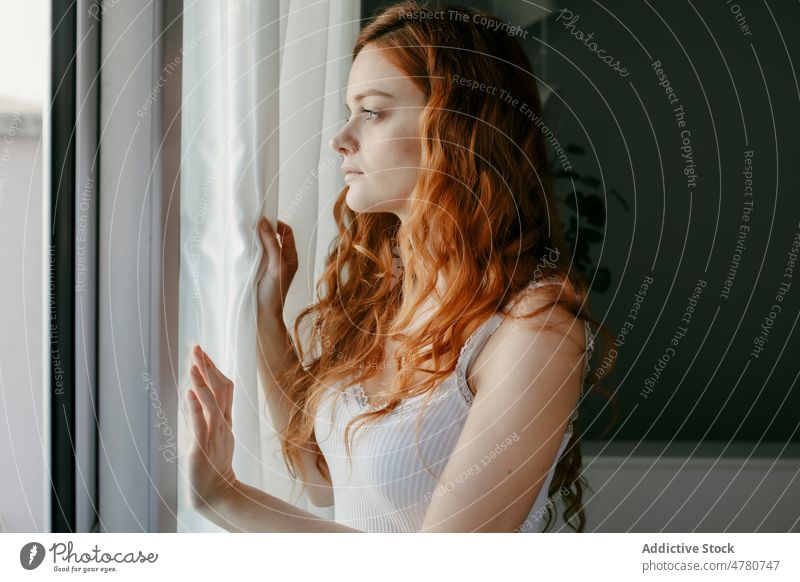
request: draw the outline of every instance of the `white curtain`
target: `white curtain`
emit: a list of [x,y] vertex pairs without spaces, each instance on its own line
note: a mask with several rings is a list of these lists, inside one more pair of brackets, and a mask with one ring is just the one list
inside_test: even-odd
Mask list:
[[[335,231],[331,203],[344,184],[338,170],[338,157],[327,145],[344,115],[343,97],[350,65],[352,47],[359,30],[359,2],[342,0],[228,1],[190,0],[184,4],[183,30],[180,307],[180,398],[185,398],[191,347],[198,342],[236,386],[232,415],[236,440],[234,469],[239,479],[330,520],[333,508],[314,508],[287,474],[270,418],[264,416],[264,396],[257,382],[254,277],[261,251],[254,233],[260,215],[290,223],[294,230],[301,263],[289,294],[285,313],[288,326],[297,312],[311,301],[324,253]],[[178,531],[222,531],[199,516],[188,506],[185,468],[182,464],[178,482]],[[190,442],[190,431],[184,417],[179,444],[184,455]]]

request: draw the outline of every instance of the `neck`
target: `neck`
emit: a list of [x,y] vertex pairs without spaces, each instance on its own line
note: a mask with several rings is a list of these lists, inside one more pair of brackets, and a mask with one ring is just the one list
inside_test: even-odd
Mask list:
[[443,296],[445,289],[445,285],[441,271],[437,276],[436,289],[439,293],[432,293],[427,296],[414,314],[412,323],[407,329],[407,333],[411,334],[419,330],[436,312],[441,305],[436,295]]

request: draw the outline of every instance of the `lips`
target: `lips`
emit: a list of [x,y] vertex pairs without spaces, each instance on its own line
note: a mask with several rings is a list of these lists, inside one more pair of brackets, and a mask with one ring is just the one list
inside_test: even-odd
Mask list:
[[349,183],[355,180],[360,179],[364,174],[363,172],[359,172],[351,171],[352,172],[347,172],[344,174],[344,178],[345,182]]
[[364,172],[353,167],[349,166],[342,166],[342,170],[344,175],[344,179],[347,183],[356,179],[364,174]]

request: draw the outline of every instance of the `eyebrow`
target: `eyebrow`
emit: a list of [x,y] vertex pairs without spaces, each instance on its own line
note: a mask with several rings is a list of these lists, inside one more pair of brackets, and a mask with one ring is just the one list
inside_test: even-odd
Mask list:
[[[369,89],[359,94],[354,97],[355,104],[365,97],[372,95],[381,96],[389,98],[393,98],[395,96],[391,94],[378,89]],[[344,106],[349,112],[350,109],[346,102]]]

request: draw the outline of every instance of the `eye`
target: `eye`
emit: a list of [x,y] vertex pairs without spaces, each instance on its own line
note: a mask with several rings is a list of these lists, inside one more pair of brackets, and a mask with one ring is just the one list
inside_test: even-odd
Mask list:
[[[377,116],[377,112],[370,110],[367,109],[362,106],[360,106],[360,111],[361,111],[367,114],[367,119],[373,119]],[[345,122],[349,122],[350,118],[351,117],[347,116],[345,118]],[[375,117],[370,117],[371,115]]]
[[374,119],[374,117],[368,117],[371,115],[375,115],[373,116],[377,117],[377,112],[365,109],[362,105],[360,108],[363,112],[367,114],[367,119]]

